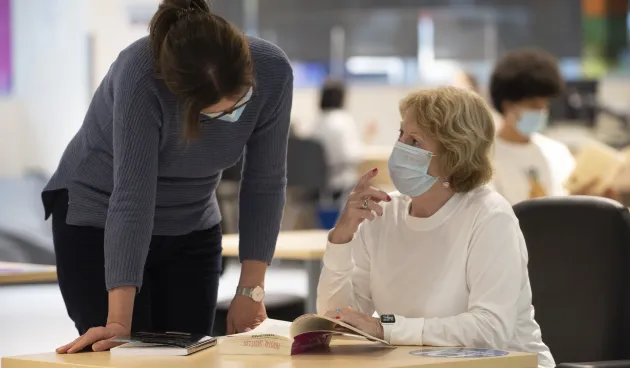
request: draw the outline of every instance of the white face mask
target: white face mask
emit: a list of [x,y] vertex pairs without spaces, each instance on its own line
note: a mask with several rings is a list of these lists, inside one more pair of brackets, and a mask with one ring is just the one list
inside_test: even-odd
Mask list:
[[429,190],[438,179],[428,174],[428,169],[432,158],[434,154],[428,151],[402,143],[403,142],[397,141],[388,162],[388,166],[393,184],[400,193],[412,197],[417,197]]
[[529,136],[535,133],[539,132],[543,130],[547,127],[548,117],[548,109],[537,110],[539,109],[522,109],[521,114],[519,119],[516,123],[516,127],[519,132],[525,136]]
[[202,113],[206,116],[211,119],[215,119],[228,122],[235,122],[239,119],[251,98],[253,94],[253,89],[251,86],[246,95],[242,98],[235,104],[236,108],[229,113],[222,112],[212,113]]

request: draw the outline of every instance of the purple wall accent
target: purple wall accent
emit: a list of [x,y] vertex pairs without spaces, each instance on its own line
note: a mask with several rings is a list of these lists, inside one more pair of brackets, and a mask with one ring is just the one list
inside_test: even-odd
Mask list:
[[12,65],[11,31],[10,0],[0,0],[0,95],[11,93]]

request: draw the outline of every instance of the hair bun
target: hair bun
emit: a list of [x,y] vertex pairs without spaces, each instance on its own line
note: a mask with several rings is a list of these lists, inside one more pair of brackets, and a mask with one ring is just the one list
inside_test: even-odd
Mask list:
[[180,18],[189,14],[195,11],[197,9],[193,8],[186,8],[184,9],[180,9],[176,11],[177,17]]

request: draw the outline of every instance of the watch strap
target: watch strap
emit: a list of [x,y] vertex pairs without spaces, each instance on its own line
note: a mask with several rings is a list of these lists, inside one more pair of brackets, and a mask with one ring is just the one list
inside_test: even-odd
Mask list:
[[391,343],[391,336],[394,325],[392,324],[385,324],[381,323],[383,328],[383,333],[384,339],[387,343]]
[[250,288],[242,287],[238,286],[236,290],[236,295],[241,296],[252,297],[252,294],[255,288]]
[[383,332],[384,340],[389,343],[391,343],[391,334],[396,322],[396,318],[395,315],[391,314],[386,314],[388,315],[381,315],[380,318],[381,324],[383,328]]
[[265,296],[264,290],[261,286],[257,286],[252,288],[242,287],[238,286],[235,295],[238,296],[244,296],[248,297],[254,301],[257,302],[261,302],[264,300],[264,296]]

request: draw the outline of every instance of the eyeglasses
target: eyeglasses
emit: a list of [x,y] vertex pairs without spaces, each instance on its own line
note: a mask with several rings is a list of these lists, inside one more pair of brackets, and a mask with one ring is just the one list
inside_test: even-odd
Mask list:
[[252,86],[244,96],[231,108],[222,112],[212,113],[201,113],[206,117],[211,120],[219,119],[227,115],[229,115],[240,109],[245,107],[249,103],[253,100],[256,95],[256,89]]

